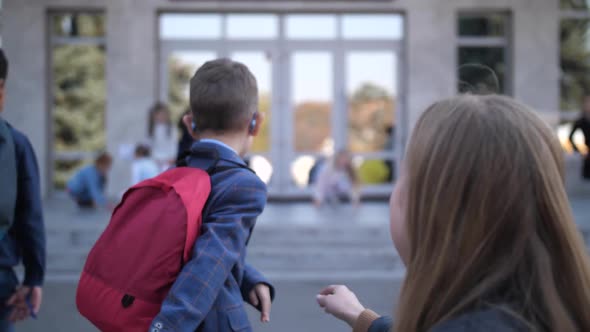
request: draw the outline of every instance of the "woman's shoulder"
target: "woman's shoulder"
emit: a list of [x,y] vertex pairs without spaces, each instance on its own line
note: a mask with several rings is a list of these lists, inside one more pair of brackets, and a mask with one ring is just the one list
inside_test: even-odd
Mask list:
[[502,310],[494,308],[488,308],[469,312],[450,320],[437,325],[429,332],[515,332],[523,332],[529,330],[523,322],[516,317]]

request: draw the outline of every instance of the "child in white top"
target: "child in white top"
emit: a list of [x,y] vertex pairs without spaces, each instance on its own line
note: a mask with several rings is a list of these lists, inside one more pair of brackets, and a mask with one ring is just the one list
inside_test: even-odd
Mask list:
[[314,189],[314,204],[319,207],[326,202],[332,203],[337,201],[344,196],[349,199],[356,207],[360,201],[358,177],[352,163],[349,153],[346,151],[339,151],[333,159],[323,165],[319,172],[317,182]]
[[154,160],[158,165],[159,169],[162,171],[166,170],[173,165],[176,159],[178,140],[177,130],[172,123],[170,111],[166,105],[162,103],[157,103],[151,108],[149,116],[148,137],[150,144],[152,155]]
[[159,168],[157,164],[151,157],[151,152],[149,147],[145,145],[140,144],[136,146],[135,154],[135,158],[132,164],[132,186],[147,179],[157,176],[160,172]]

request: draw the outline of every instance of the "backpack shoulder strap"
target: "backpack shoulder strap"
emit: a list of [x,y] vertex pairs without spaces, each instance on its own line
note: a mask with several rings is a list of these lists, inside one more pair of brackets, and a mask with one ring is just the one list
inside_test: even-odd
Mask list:
[[0,239],[4,236],[5,232],[9,229],[13,222],[17,197],[17,172],[16,151],[11,130],[6,122],[0,118]]

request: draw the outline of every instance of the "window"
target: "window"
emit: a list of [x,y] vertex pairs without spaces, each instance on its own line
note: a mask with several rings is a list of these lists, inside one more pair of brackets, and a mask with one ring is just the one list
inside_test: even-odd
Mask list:
[[398,86],[402,65],[403,38],[405,31],[403,15],[391,12],[359,13],[298,12],[283,13],[257,12],[229,13],[161,13],[159,17],[160,37],[160,71],[162,79],[160,98],[169,104],[177,116],[188,106],[188,81],[198,67],[205,61],[220,57],[228,57],[246,64],[257,79],[259,91],[259,111],[266,116],[258,136],[253,141],[251,153],[246,159],[262,180],[268,184],[271,195],[287,196],[308,193],[324,162],[337,150],[348,149],[353,155],[354,166],[359,169],[359,179],[367,193],[382,195],[390,193],[390,187],[401,152],[400,146],[405,134],[401,98],[403,86]]
[[63,189],[66,182],[75,170],[84,164],[92,161],[95,153],[105,148],[105,98],[106,94],[105,77],[105,18],[103,14],[95,13],[61,13],[50,14],[50,49],[52,105],[52,146],[54,166],[53,171],[53,184],[55,189]]
[[329,52],[314,52],[302,51],[293,54],[292,67],[293,107],[295,124],[294,138],[296,152],[321,152],[324,146],[330,142],[332,134],[331,119],[333,104],[333,58]]
[[217,54],[215,51],[201,50],[196,51],[176,51],[171,53],[167,59],[168,87],[168,95],[167,99],[169,108],[172,114],[172,120],[180,119],[189,106],[189,87],[190,80],[195,73],[205,62],[217,58]]
[[271,14],[231,14],[227,16],[227,37],[231,39],[270,39],[278,37],[278,16]]
[[333,15],[305,14],[294,14],[286,17],[286,34],[289,39],[329,39],[336,38],[337,34],[337,17]]
[[458,38],[459,42],[458,53],[458,92],[487,93],[501,93],[510,94],[509,64],[510,34],[509,15],[498,13],[481,14],[475,13],[465,13],[459,15],[458,24]]
[[562,9],[587,10],[590,8],[590,0],[560,0],[560,4]]
[[162,14],[160,20],[160,37],[164,39],[217,39],[221,37],[222,31],[222,16],[217,14]]
[[[558,130],[558,135],[563,147],[566,151],[571,152],[572,147],[569,141],[569,136],[571,129],[571,123],[580,116],[583,101],[585,96],[590,95],[590,0],[561,0],[562,12],[560,26],[560,122]],[[576,144],[581,150],[585,150],[584,136],[579,132],[574,137]]]
[[361,153],[370,152],[377,152],[387,150],[393,150],[394,145],[392,132],[395,124],[395,100],[397,87],[395,79],[397,75],[397,57],[395,53],[388,51],[355,51],[347,54],[345,61],[347,72],[348,126],[348,148],[353,152]]
[[590,19],[563,19],[560,25],[561,51],[560,59],[561,75],[561,97],[560,104],[561,110],[566,112],[577,111],[580,109],[580,103],[584,95],[590,93]]
[[403,17],[396,14],[347,14],[342,16],[342,35],[344,39],[376,39],[401,40],[404,32],[403,27]]

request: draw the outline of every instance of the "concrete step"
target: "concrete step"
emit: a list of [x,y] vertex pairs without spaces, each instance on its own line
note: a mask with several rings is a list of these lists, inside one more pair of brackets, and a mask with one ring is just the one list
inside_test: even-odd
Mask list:
[[[383,231],[381,227],[367,226],[358,226],[353,229],[330,226],[260,226],[255,229],[249,245],[251,248],[286,247],[307,247],[334,248],[338,247],[347,248],[356,247],[361,248],[372,248],[391,247],[390,233]],[[79,224],[77,225],[65,225],[48,227],[47,234],[48,250],[80,249],[89,251],[106,226],[102,225],[89,225]]]
[[[248,247],[248,262],[265,272],[274,273],[322,273],[328,271],[356,271],[360,270],[381,271],[394,271],[401,265],[399,259],[392,248],[389,232],[383,230],[383,226],[371,225],[358,225],[354,227],[343,227],[337,224],[321,225],[280,225],[262,224],[257,226]],[[82,268],[88,253],[106,227],[106,223],[82,223],[64,223],[50,225],[47,230],[48,244],[48,272],[53,273],[78,273]]]
[[[368,249],[351,248],[347,249],[337,248],[309,248],[301,247],[299,248],[249,248],[247,255],[247,261],[262,271],[275,273],[286,272],[327,272],[364,270],[387,271],[395,271],[403,267],[399,258],[392,248]],[[79,272],[83,266],[89,251],[77,249],[71,249],[62,251],[49,251],[47,258],[49,272]]]

